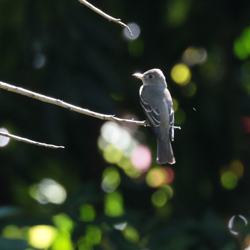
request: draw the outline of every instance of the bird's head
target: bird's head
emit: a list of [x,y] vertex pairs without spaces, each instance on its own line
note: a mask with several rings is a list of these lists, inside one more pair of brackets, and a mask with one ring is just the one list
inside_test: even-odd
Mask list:
[[140,73],[136,73],[131,76],[133,76],[137,78],[142,80],[144,86],[151,86],[166,87],[167,85],[164,74],[162,72],[160,69],[152,69],[147,71],[142,74]]

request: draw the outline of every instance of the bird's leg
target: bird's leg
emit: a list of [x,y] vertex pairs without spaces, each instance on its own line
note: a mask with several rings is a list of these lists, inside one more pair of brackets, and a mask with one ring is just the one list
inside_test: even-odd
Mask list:
[[148,127],[146,126],[150,125],[147,119],[143,122],[145,123],[144,127]]
[[172,129],[177,129],[181,130],[181,127],[179,126],[170,125],[170,127],[174,128]]

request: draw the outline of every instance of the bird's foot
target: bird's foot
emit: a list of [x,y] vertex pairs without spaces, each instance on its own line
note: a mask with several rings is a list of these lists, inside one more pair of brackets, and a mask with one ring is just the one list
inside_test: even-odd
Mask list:
[[148,121],[149,120],[144,120],[144,127],[146,127],[150,125]]
[[170,125],[170,127],[174,128],[172,129],[177,129],[181,130],[181,127],[180,126],[176,126]]

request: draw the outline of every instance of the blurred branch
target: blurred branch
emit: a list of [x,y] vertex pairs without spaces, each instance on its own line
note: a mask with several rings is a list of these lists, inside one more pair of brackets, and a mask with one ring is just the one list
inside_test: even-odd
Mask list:
[[128,30],[132,37],[133,36],[132,32],[128,26],[122,22],[121,23],[121,19],[118,19],[114,18],[111,16],[105,13],[91,4],[84,0],[79,0],[79,2],[90,8],[92,10],[96,12],[97,13],[110,21],[112,21],[119,24],[128,29]]
[[50,144],[43,143],[34,141],[29,139],[20,137],[18,136],[3,132],[0,132],[0,135],[3,136],[8,137],[15,140],[20,141],[27,143],[32,144],[39,146],[41,146],[55,149],[62,148],[64,148],[64,146],[58,146]]
[[118,118],[113,115],[107,115],[94,112],[87,109],[84,109],[65,102],[61,100],[50,97],[37,93],[27,90],[26,89],[11,85],[0,81],[0,88],[4,89],[8,91],[13,92],[36,99],[41,101],[59,106],[67,109],[71,111],[77,112],[82,114],[94,117],[103,120],[108,120],[117,122],[122,123],[126,123],[135,124],[141,126],[151,126],[145,121],[136,121],[133,119],[131,120]]

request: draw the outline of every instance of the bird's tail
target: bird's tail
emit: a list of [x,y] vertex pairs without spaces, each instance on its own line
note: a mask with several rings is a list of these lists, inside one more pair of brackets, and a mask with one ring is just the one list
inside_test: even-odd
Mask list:
[[157,139],[157,163],[162,164],[168,163],[169,164],[174,164],[176,162],[175,159],[172,147],[171,142],[169,139],[165,139],[161,140]]

